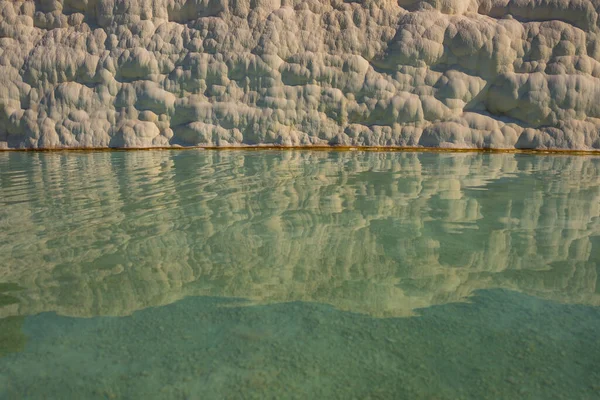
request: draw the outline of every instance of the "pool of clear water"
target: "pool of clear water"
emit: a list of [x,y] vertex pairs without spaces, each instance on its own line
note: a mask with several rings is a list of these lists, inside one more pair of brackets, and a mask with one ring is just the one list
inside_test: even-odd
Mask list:
[[184,151],[0,153],[0,399],[113,399],[148,398],[181,399],[234,398],[581,399],[600,397],[600,157],[514,154],[288,151]]

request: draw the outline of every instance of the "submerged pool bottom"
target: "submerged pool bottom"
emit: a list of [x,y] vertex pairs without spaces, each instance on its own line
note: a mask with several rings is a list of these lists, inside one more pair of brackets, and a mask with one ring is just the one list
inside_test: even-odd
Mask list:
[[0,393],[3,398],[314,398],[427,398],[450,399],[466,398],[589,399],[600,396],[600,347],[596,338],[600,328],[600,309],[587,306],[563,305],[504,290],[490,290],[477,293],[469,303],[442,305],[418,311],[418,316],[407,318],[375,318],[337,310],[329,306],[297,302],[273,305],[247,306],[224,299],[191,297],[167,306],[145,309],[127,317],[68,318],[48,312],[21,320],[27,344],[22,352],[9,354],[0,360]]

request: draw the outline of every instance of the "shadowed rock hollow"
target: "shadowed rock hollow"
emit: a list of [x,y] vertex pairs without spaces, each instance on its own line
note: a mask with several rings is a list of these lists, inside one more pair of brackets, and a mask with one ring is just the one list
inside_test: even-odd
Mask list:
[[270,145],[297,146],[324,145],[600,150],[600,39],[598,23],[599,0],[369,0],[365,1],[231,0],[0,0],[0,148],[207,146]]

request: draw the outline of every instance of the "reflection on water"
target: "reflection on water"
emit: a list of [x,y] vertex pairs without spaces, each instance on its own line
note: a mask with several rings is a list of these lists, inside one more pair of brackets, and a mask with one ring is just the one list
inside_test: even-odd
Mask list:
[[561,302],[600,305],[600,157],[420,153],[143,151],[137,152],[65,153],[0,153],[1,226],[0,247],[0,281],[18,284],[24,289],[11,293],[20,301],[0,308],[0,316],[23,316],[51,310],[66,316],[122,316],[147,307],[168,304],[189,295],[244,298],[256,304],[302,301],[330,304],[338,309],[379,317],[410,316],[415,309],[465,300],[477,289],[503,288]]
[[0,153],[0,398],[334,398],[547,398],[584,399],[600,396],[600,345],[597,340],[600,322],[600,157],[538,156],[516,154],[224,151],[193,150],[79,153]]

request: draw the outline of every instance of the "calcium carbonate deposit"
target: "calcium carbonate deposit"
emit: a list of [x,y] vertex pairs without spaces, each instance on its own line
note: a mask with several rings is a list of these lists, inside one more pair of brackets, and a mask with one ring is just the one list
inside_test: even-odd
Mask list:
[[472,148],[600,150],[600,33],[598,16],[600,0],[322,0],[0,0],[0,149],[267,145],[298,146],[331,145]]

